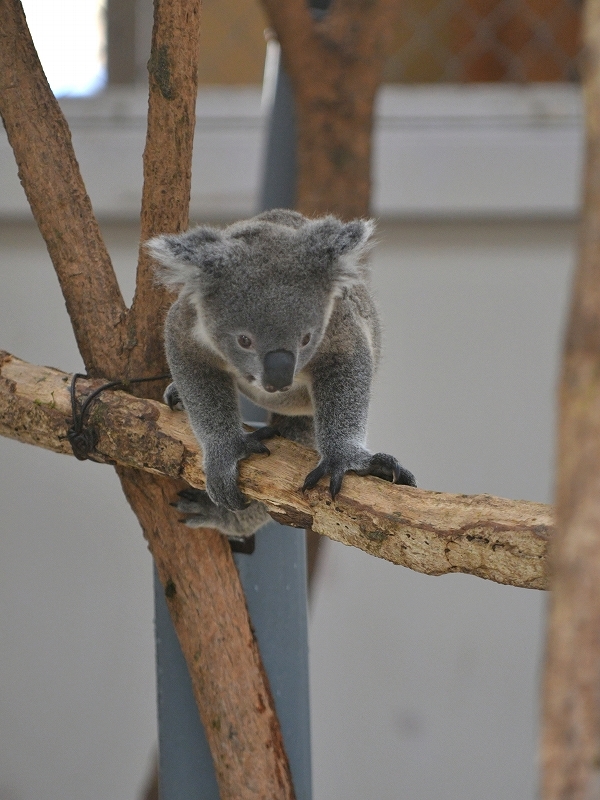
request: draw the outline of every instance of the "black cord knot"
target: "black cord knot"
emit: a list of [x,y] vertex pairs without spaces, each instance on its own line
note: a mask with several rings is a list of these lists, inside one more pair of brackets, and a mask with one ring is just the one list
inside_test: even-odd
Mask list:
[[67,432],[66,437],[72,447],[73,453],[78,460],[89,460],[99,440],[99,434],[95,427],[88,422],[90,410],[92,403],[103,391],[113,388],[127,388],[128,384],[170,379],[171,375],[167,374],[146,378],[138,378],[120,381],[114,381],[106,383],[95,390],[86,398],[81,408],[78,408],[76,393],[76,381],[80,378],[87,378],[87,375],[78,373],[73,375],[70,388],[71,404],[73,423]]
[[73,425],[67,432],[67,438],[72,447],[73,453],[78,460],[87,460],[95,448],[99,439],[98,434],[95,428],[91,426],[81,431],[77,431]]

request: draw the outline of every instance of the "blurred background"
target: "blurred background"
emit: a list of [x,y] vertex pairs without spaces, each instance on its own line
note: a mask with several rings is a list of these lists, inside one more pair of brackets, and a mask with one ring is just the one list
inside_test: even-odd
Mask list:
[[[576,245],[583,135],[578,73],[580,4],[563,0],[405,0],[378,103],[375,134],[373,213],[378,220],[378,243],[373,255],[374,288],[385,325],[385,352],[371,408],[370,446],[396,454],[415,474],[421,488],[462,493],[483,492],[550,503],[552,496],[555,384]],[[536,737],[545,596],[538,592],[501,586],[469,576],[426,577],[327,541],[313,588],[310,612],[311,701],[315,800],[532,800],[536,795]],[[0,800],[142,800],[157,748],[151,559],[112,470],[0,438]],[[47,74],[71,124],[75,148],[126,298],[134,292],[146,101],[144,79],[152,20],[151,0],[62,0],[56,3],[23,2]],[[261,101],[266,21],[256,0],[204,0],[191,220],[223,223],[254,214],[259,189],[268,101]],[[56,278],[24,197],[5,135],[0,133],[0,347],[30,361],[76,372],[82,368]]]

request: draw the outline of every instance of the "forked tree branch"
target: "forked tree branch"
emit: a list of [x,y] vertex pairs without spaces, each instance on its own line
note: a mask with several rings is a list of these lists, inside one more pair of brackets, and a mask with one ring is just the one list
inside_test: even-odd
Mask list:
[[[19,167],[19,174],[58,275],[84,362],[90,374],[117,378],[164,373],[161,315],[167,303],[165,293],[152,289],[149,263],[142,253],[133,311],[127,313],[79,172],[66,123],[43,74],[19,0],[0,0],[0,108]],[[165,497],[176,492],[178,484],[150,474],[136,475],[134,469],[118,469],[124,491],[141,523],[163,580],[171,581],[178,591],[176,603],[170,603],[175,625],[189,669],[215,766],[221,800],[261,800],[268,797],[292,800],[294,791],[268,682],[262,667],[233,559],[224,556],[221,538],[210,532],[198,533],[204,545],[195,549],[193,569],[189,562],[190,550],[181,547],[181,533]],[[200,0],[155,0],[148,140],[144,157],[143,236],[182,229],[187,226],[195,108]],[[212,596],[222,617],[216,627],[199,622],[198,602]]]
[[[546,549],[553,526],[552,510],[543,504],[502,499],[486,495],[470,496],[445,494],[392,485],[382,480],[348,475],[336,500],[332,501],[324,485],[303,495],[299,488],[318,457],[314,452],[278,437],[270,442],[271,456],[255,456],[241,463],[240,485],[246,496],[264,502],[273,516],[284,523],[312,529],[332,539],[409,568],[434,575],[460,571],[509,585],[540,589],[548,588]],[[89,418],[99,434],[95,459],[183,480],[201,489],[206,485],[198,445],[183,412],[172,412],[164,404],[112,391],[100,395]],[[71,451],[64,437],[70,422],[69,375],[47,367],[35,367],[4,353],[0,374],[0,434],[64,453]],[[99,383],[81,381],[80,390],[84,395]],[[171,521],[179,516],[170,508]]]

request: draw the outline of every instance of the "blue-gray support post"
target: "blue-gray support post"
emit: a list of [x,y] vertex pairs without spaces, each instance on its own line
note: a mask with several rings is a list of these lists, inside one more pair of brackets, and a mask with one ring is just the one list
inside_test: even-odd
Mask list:
[[194,698],[189,672],[171,620],[162,585],[154,568],[158,731],[160,800],[219,800],[219,792],[210,751]]
[[[282,526],[274,522],[266,525],[256,534],[256,547],[253,555],[235,554],[235,559],[246,596],[249,612],[273,695],[289,760],[297,800],[312,800],[309,715],[306,548],[304,532]],[[194,701],[189,674],[172,625],[161,585],[155,573],[155,583],[160,796],[161,800],[219,800],[218,790],[209,749]],[[292,207],[295,193],[295,136],[291,88],[283,70],[279,67],[273,106],[268,129],[264,179],[261,197],[261,210],[276,207]],[[246,419],[259,420],[258,410],[249,404],[242,407]]]

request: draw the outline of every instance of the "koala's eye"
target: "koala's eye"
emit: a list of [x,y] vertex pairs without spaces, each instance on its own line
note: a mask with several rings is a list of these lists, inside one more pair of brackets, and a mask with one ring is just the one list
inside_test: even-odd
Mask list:
[[252,346],[252,342],[250,338],[248,336],[244,335],[239,335],[238,338],[238,343],[242,348],[247,349],[251,347]]
[[311,338],[311,334],[309,333],[307,333],[303,338],[301,342],[301,346],[305,346],[309,343]]

